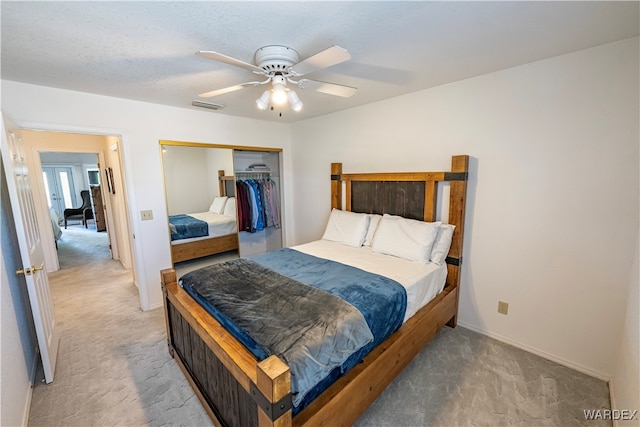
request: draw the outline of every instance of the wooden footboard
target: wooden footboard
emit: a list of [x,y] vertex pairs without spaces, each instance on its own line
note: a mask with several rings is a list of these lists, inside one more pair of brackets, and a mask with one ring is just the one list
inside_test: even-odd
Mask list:
[[165,310],[169,350],[188,379],[212,419],[219,426],[295,426],[352,425],[356,420],[397,375],[456,313],[458,287],[454,285],[449,286],[372,352],[363,361],[342,377],[296,416],[292,418],[289,367],[274,355],[260,362],[177,284],[175,270],[169,269],[161,271],[163,290],[165,294]]
[[177,244],[172,244],[171,248],[172,262],[175,263],[234,250],[239,249],[238,237],[237,233],[227,235],[199,240],[198,240],[187,243]]
[[[162,270],[162,286],[165,297],[165,315],[170,355],[174,357],[190,382],[211,418],[219,425],[238,426],[283,426],[290,425],[291,413],[290,376],[288,367],[275,356],[260,362],[240,343],[184,291],[176,284],[176,272],[172,269]],[[288,418],[289,424],[282,424]]]

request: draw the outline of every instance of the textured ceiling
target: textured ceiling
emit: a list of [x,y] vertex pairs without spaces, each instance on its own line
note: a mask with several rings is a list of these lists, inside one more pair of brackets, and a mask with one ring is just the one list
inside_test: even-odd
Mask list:
[[198,50],[213,50],[253,64],[255,50],[265,45],[280,44],[295,48],[303,59],[335,44],[351,52],[352,60],[309,74],[309,78],[357,87],[357,93],[352,98],[342,98],[302,89],[297,91],[304,104],[303,111],[259,111],[254,103],[265,87],[253,87],[205,100],[226,106],[210,114],[224,114],[285,122],[297,121],[582,49],[636,36],[639,32],[639,2],[474,2],[379,1],[335,2],[314,1],[300,2],[216,2],[105,2],[99,1],[61,2],[1,1],[1,75],[3,79],[194,109],[191,103],[199,93],[256,80],[250,71],[194,55]]

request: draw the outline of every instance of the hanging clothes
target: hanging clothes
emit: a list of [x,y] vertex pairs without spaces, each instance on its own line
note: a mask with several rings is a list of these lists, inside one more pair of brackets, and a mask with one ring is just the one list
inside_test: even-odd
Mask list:
[[276,183],[268,177],[246,179],[241,175],[236,182],[236,195],[238,203],[238,226],[241,231],[255,232],[263,230],[267,227],[280,227],[280,219],[278,207],[279,201]]
[[246,231],[251,232],[251,208],[249,200],[249,192],[248,187],[246,183],[242,181],[236,181],[236,195],[238,215],[238,229],[241,231]]
[[254,231],[260,231],[264,229],[263,213],[263,209],[260,192],[260,187],[258,183],[254,180],[247,180],[246,182],[249,188],[251,211],[251,229]]

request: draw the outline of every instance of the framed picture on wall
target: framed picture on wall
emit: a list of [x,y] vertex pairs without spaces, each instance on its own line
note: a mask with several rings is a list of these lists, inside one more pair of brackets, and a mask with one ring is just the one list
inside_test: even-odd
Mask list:
[[109,167],[108,170],[109,179],[110,183],[110,190],[113,195],[117,194],[116,193],[115,188],[115,182],[113,176],[113,171],[111,167]]
[[114,194],[115,194],[115,190],[113,180],[113,174],[112,169],[113,168],[109,167],[105,169],[106,180],[109,193]]

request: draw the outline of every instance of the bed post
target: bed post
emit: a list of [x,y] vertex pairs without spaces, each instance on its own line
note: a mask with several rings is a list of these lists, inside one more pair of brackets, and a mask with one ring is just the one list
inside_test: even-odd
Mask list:
[[452,162],[451,173],[445,174],[445,179],[450,181],[449,224],[456,224],[447,260],[448,274],[447,284],[454,286],[457,290],[455,316],[446,324],[451,327],[455,327],[457,323],[457,319],[459,295],[460,271],[462,264],[462,254],[464,231],[464,226],[468,172],[469,155],[458,155],[452,157]]
[[331,209],[342,209],[342,179],[341,177],[342,173],[342,163],[331,163]]
[[225,171],[223,170],[218,170],[219,191],[220,196],[226,196],[226,187],[225,182],[223,178],[225,175]]
[[163,302],[165,314],[165,322],[167,333],[167,339],[168,349],[171,357],[174,358],[174,351],[173,347],[169,312],[168,303],[169,305],[166,285],[177,282],[177,276],[176,271],[172,268],[161,270],[161,286],[163,294]]
[[253,382],[251,385],[251,393],[255,400],[260,395],[267,399],[263,402],[259,402],[258,419],[258,423],[259,427],[292,427],[292,401],[290,377],[290,368],[276,356],[273,355],[257,364],[257,369],[256,384],[257,390],[253,389]]

